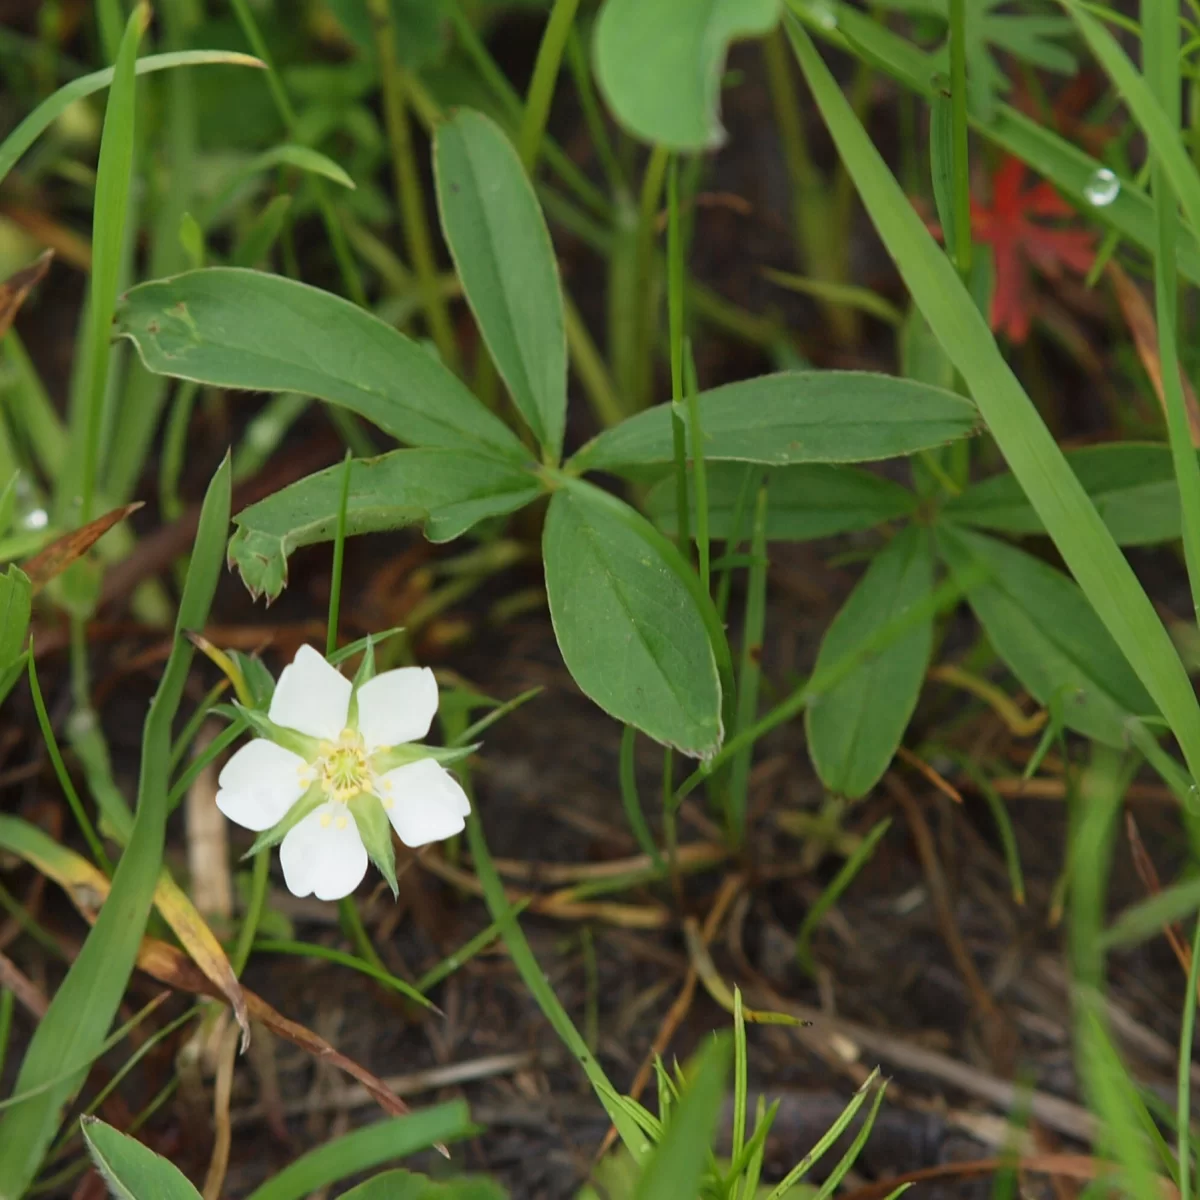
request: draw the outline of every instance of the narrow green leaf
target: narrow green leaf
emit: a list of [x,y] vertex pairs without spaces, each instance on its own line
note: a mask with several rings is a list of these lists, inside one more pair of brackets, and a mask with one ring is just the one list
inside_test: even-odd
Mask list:
[[598,18],[595,33],[595,64],[598,83],[619,122],[641,139],[679,150],[705,150],[720,144],[724,137],[719,117],[720,88],[726,55],[731,40],[768,33],[778,22],[779,0],[607,0]]
[[[979,429],[979,414],[971,402],[955,394],[917,382],[869,372],[780,372],[703,392],[698,398],[707,461],[735,460],[768,464],[864,462],[906,455],[974,434]],[[636,415],[590,441],[567,464],[572,470],[603,470],[673,461],[671,406],[658,405]]]
[[1200,907],[1200,878],[1191,878],[1167,888],[1126,909],[1100,938],[1106,948],[1138,944],[1151,938],[1160,936],[1164,927],[1189,917]]
[[486,116],[470,110],[462,110],[437,128],[434,145],[434,165],[441,224],[465,294],[492,357],[513,398],[549,460],[557,463],[561,454],[567,399],[567,354],[562,295],[552,243],[530,181],[508,136]]
[[[1110,443],[1067,452],[1066,459],[1115,540],[1122,545],[1146,545],[1176,540],[1181,534],[1180,502],[1169,446],[1147,443]],[[1006,472],[974,484],[945,505],[944,512],[958,523],[1013,534],[1043,534],[1046,528],[1025,496],[1015,476]]]
[[401,1169],[384,1173],[342,1194],[338,1200],[507,1200],[508,1192],[500,1184],[488,1179],[463,1177],[442,1183],[435,1182],[424,1175],[418,1175]]
[[14,564],[9,564],[8,568],[0,577],[0,670],[7,670],[19,657],[24,647],[31,615],[32,589],[30,581],[21,569]]
[[957,244],[957,231],[955,211],[953,135],[953,107],[950,99],[938,93],[931,102],[929,142],[931,179],[936,209],[941,226],[944,244],[952,250]]
[[253,1192],[247,1200],[303,1200],[308,1194],[346,1177],[437,1144],[463,1137],[473,1129],[466,1102],[455,1100],[435,1107],[380,1121],[355,1130],[306,1153]]
[[[514,511],[533,500],[542,489],[536,476],[508,460],[463,450],[421,448],[395,451],[370,460],[355,460],[351,466],[346,531],[348,536],[395,529],[412,524],[423,524],[428,539],[440,543],[457,537],[482,519]],[[339,465],[305,478],[242,510],[235,518],[237,529],[229,545],[230,562],[236,565],[252,595],[266,594],[268,601],[278,596],[287,582],[287,562],[294,549],[333,538],[344,468]]]
[[520,462],[528,456],[517,438],[470,393],[465,386],[428,351],[351,302],[287,278],[238,268],[210,268],[140,285],[128,291],[117,313],[117,333],[133,341],[146,367],[156,373],[227,388],[312,395],[362,415],[404,443],[489,451]]
[[81,1121],[82,1133],[96,1168],[117,1200],[200,1200],[200,1194],[174,1165],[133,1138],[125,1135],[95,1117],[84,1117]]
[[1073,580],[1042,561],[993,538],[944,525],[937,530],[938,549],[954,572],[984,566],[990,577],[967,589],[967,598],[993,646],[1028,691],[1043,705],[1059,698],[1065,725],[1111,746],[1124,747],[1128,741],[1126,724],[1131,717],[1154,715],[1153,702]]
[[997,346],[980,313],[878,153],[804,30],[793,21],[788,24],[795,51],[841,156],[884,243],[935,334],[965,380],[995,440],[1091,606],[1168,721],[1179,742],[1192,775],[1200,776],[1200,710],[1191,684],[1159,616]]
[[352,191],[356,186],[353,180],[341,166],[327,156],[307,146],[289,143],[281,143],[259,154],[233,173],[216,197],[205,208],[197,222],[203,231],[208,229],[247,181],[258,175],[283,167],[291,167],[329,180]]
[[688,1073],[688,1084],[681,1099],[673,1107],[663,1138],[644,1167],[632,1200],[695,1200],[710,1157],[716,1124],[723,1103],[733,1046],[727,1034],[713,1038],[695,1058]]
[[105,113],[94,192],[92,231],[92,258],[86,314],[87,336],[80,346],[79,372],[81,409],[77,410],[73,400],[68,462],[57,483],[56,505],[60,520],[65,518],[76,495],[80,496],[78,513],[70,513],[81,525],[91,521],[104,434],[102,419],[108,386],[112,320],[123,267],[134,152],[136,97],[135,65],[140,41],[151,17],[148,4],[138,4],[129,17],[121,42]]
[[489,911],[502,932],[507,949],[529,993],[539,1005],[554,1031],[583,1070],[627,1149],[639,1162],[644,1156],[645,1139],[621,1102],[622,1098],[616,1091],[558,999],[521,929],[516,907],[510,904],[502,881],[491,858],[477,809],[474,804],[467,820],[467,839]]
[[[113,878],[111,891],[80,953],[53,998],[30,1043],[15,1085],[15,1091],[31,1090],[56,1076],[64,1065],[80,1061],[102,1043],[125,990],[148,917],[160,871],[167,813],[172,724],[181,700],[194,650],[182,631],[204,627],[222,567],[224,545],[229,521],[231,464],[227,457],[210,483],[202,509],[190,565],[180,604],[171,653],[145,722],[136,816],[131,837]],[[0,1121],[0,1198],[14,1200],[24,1194],[59,1123],[63,1106],[79,1091],[85,1071],[6,1113]]]
[[[933,622],[929,616],[808,707],[805,720],[811,756],[821,780],[829,790],[856,800],[870,790],[884,773],[895,754],[917,702],[932,648]],[[829,666],[884,626],[927,598],[933,588],[933,552],[928,529],[912,525],[896,536],[877,556],[827,630],[818,654],[815,672]]]
[[[883,523],[913,515],[919,499],[906,488],[886,478],[858,468],[823,464],[801,464],[764,470],[760,473],[769,490],[770,502],[766,520],[766,540],[801,541],[868,529]],[[708,503],[711,537],[730,540],[739,534],[739,509],[748,468],[736,463],[714,463],[708,466]],[[672,478],[662,479],[651,488],[645,499],[646,512],[665,532],[673,536],[677,531],[675,486]]]
[[[80,77],[63,86],[46,99],[15,128],[0,145],[0,183],[18,160],[45,130],[76,101],[109,87],[114,79],[114,67]],[[134,68],[138,76],[173,68],[200,65],[235,65],[262,68],[264,64],[254,56],[228,51],[199,50],[176,52],[147,56],[138,60]]]
[[551,498],[543,540],[548,601],[556,635],[566,665],[583,691],[610,715],[687,754],[708,757],[719,747],[722,735],[720,686],[711,643],[696,601],[653,547],[586,495],[561,490]]
[[811,937],[826,913],[837,902],[872,856],[879,842],[888,831],[893,819],[889,817],[881,820],[862,838],[832,880],[824,889],[807,911],[796,936],[796,958],[812,975],[816,974],[809,946]]

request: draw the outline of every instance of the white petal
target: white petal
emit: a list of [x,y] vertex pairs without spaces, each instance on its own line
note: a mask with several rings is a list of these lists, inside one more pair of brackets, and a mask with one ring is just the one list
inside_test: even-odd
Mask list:
[[358,692],[358,727],[368,751],[420,740],[426,736],[438,707],[438,687],[432,671],[428,668],[409,667],[386,671],[361,686]]
[[226,763],[218,778],[217,807],[234,823],[254,831],[262,831],[276,824],[303,794],[308,786],[299,773],[308,766],[301,757],[265,739],[255,739],[242,747]]
[[352,687],[351,682],[326,661],[324,657],[308,645],[301,645],[292,663],[283,670],[278,682],[268,712],[269,719],[277,724],[317,738],[335,741],[346,726]]
[[327,803],[314,810],[286,834],[280,848],[280,859],[287,887],[298,898],[313,894],[320,900],[337,900],[352,893],[366,874],[368,856],[354,820],[344,804]]
[[462,831],[465,823],[464,818],[470,811],[470,803],[463,789],[449,773],[432,759],[424,759],[390,771],[380,777],[379,793],[391,824],[403,843],[411,848],[447,838]]

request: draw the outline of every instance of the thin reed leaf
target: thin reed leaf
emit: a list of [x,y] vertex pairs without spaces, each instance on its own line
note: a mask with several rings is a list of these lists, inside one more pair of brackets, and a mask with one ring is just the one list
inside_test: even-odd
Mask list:
[[340,496],[337,512],[330,583],[330,592],[326,638],[326,658],[336,650],[346,531],[346,521],[350,484],[352,456],[347,449],[343,464]]
[[967,71],[966,0],[949,0],[949,28],[951,79],[951,114],[952,146],[951,169],[953,188],[954,234],[954,256],[956,265],[964,280],[970,276],[972,249],[970,198],[970,173],[968,135],[968,94]]
[[113,868],[109,859],[82,802],[66,767],[46,708],[38,679],[35,654],[31,652],[28,657],[28,673],[31,694],[41,734],[60,786],[95,862],[111,878]]
[[[506,921],[494,921],[419,978],[415,985],[418,991],[425,993],[448,977],[498,938],[503,938]],[[510,916],[512,921],[532,903],[532,897],[524,897],[512,905]]]
[[347,1177],[436,1145],[467,1136],[474,1129],[465,1100],[455,1100],[438,1106],[367,1125],[336,1138],[306,1153],[251,1193],[248,1200],[301,1200],[311,1193]]
[[365,958],[350,954],[319,944],[291,940],[261,939],[253,942],[253,949],[257,951],[321,959],[355,970],[400,993],[425,1008],[437,1011],[436,1006],[417,987],[398,977]]
[[92,261],[87,309],[89,326],[81,351],[88,375],[84,420],[72,422],[69,462],[75,465],[59,482],[59,517],[65,519],[78,487],[78,525],[86,525],[92,516],[101,444],[101,416],[105,402],[111,346],[111,329],[122,266],[135,143],[136,60],[139,43],[150,19],[150,6],[142,2],[131,13],[121,40],[106,110],[96,179],[92,232]]
[[889,816],[878,822],[861,840],[830,883],[808,910],[796,936],[796,956],[799,963],[811,974],[815,974],[815,967],[809,945],[813,933],[826,913],[839,899],[873,855],[876,848],[891,826],[892,820]]
[[854,1118],[870,1093],[875,1089],[879,1079],[879,1069],[875,1068],[860,1086],[851,1100],[835,1121],[802,1160],[796,1164],[768,1195],[767,1200],[784,1200],[791,1188],[804,1177],[835,1143]]
[[527,173],[531,178],[535,173],[558,74],[572,28],[579,0],[555,0],[542,36],[528,90],[516,142],[519,155]]
[[[1200,467],[1193,445],[1180,371],[1178,340],[1178,198],[1169,183],[1157,145],[1153,140],[1152,196],[1154,201],[1157,237],[1155,249],[1155,290],[1160,368],[1169,439],[1181,503],[1183,544],[1195,612],[1200,616]],[[1144,79],[1168,123],[1172,145],[1182,150],[1179,120],[1181,93],[1179,50],[1179,0],[1152,0],[1142,4]],[[1200,181],[1192,170],[1189,181],[1193,189],[1200,189]],[[1190,210],[1194,220],[1200,213],[1200,206]]]
[[1191,1075],[1197,1002],[1197,988],[1200,984],[1200,920],[1197,920],[1194,932],[1181,1022],[1180,1043],[1177,1071],[1176,1131],[1180,1141],[1180,1151],[1178,1157],[1178,1176],[1179,1200],[1192,1200],[1190,1133],[1192,1120],[1191,1097]]
[[489,852],[475,806],[467,820],[467,835],[475,868],[484,892],[485,900],[494,920],[504,928],[503,936],[513,961],[525,985],[564,1044],[583,1069],[626,1146],[637,1161],[643,1161],[645,1139],[623,1108],[615,1101],[618,1095],[555,994],[521,930]]
[[[766,586],[769,561],[766,554],[766,541],[769,498],[768,487],[759,487],[754,507],[751,537],[751,564],[747,573],[747,587],[741,644],[734,734],[751,726],[757,714],[761,676],[761,657],[766,615]],[[754,748],[752,743],[744,747],[732,761],[729,778],[728,814],[731,833],[738,845],[744,841],[748,800],[748,788]]]
[[666,868],[653,837],[643,811],[637,785],[635,766],[635,752],[637,729],[632,725],[626,724],[623,731],[619,757],[619,783],[623,807],[630,829],[643,852],[649,856],[657,871],[665,872]]

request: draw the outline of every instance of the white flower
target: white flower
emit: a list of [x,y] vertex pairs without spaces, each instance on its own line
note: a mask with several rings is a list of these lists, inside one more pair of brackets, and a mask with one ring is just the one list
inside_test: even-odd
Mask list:
[[384,672],[356,687],[315,650],[305,644],[281,674],[267,714],[279,741],[258,737],[233,754],[220,774],[216,805],[232,821],[255,832],[277,829],[282,837],[280,857],[287,886],[293,894],[333,901],[350,894],[362,880],[371,856],[395,886],[390,833],[381,812],[406,846],[416,847],[460,833],[471,806],[462,788],[424,747],[407,745],[426,736],[438,707],[438,686],[429,668],[403,668]]

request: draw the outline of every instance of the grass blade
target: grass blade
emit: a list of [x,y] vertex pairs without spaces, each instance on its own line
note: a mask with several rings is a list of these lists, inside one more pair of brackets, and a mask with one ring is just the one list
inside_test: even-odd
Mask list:
[[472,1130],[466,1101],[456,1100],[439,1106],[362,1127],[306,1153],[252,1193],[248,1200],[298,1200],[341,1179],[425,1148],[464,1136]]
[[1080,29],[1147,136],[1153,156],[1152,185],[1156,227],[1155,262],[1155,293],[1163,394],[1170,443],[1181,502],[1184,550],[1195,610],[1200,614],[1200,466],[1193,448],[1181,380],[1177,340],[1178,318],[1178,203],[1182,204],[1194,229],[1200,229],[1200,178],[1188,157],[1179,134],[1180,85],[1179,0],[1152,0],[1141,3],[1145,76],[1141,77],[1116,42],[1097,21],[1081,12],[1073,12]]
[[[56,91],[23,120],[0,145],[0,182],[42,133],[67,109],[78,100],[109,87],[113,81],[115,68],[111,67],[74,80]],[[253,56],[237,52],[204,50],[175,52],[148,56],[137,61],[135,71],[138,76],[173,68],[200,65],[237,65],[260,68],[265,65]]]

